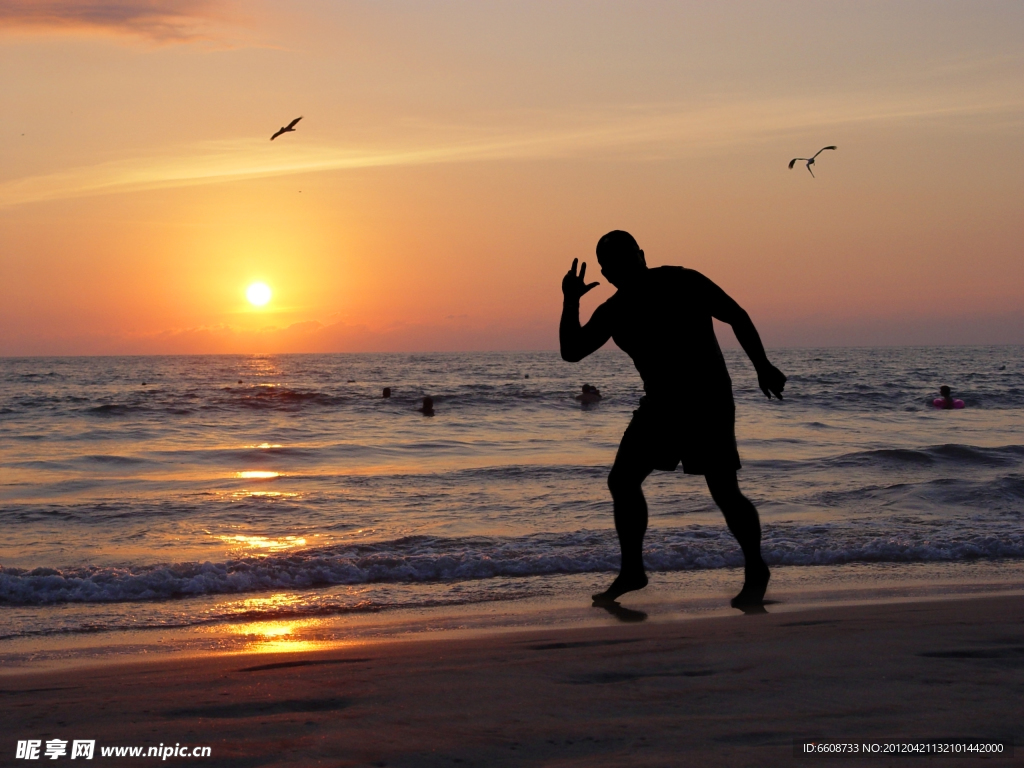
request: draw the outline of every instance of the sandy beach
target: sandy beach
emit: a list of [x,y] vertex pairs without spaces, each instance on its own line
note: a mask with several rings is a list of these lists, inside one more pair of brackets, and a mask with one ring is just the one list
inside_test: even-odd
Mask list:
[[[654,623],[624,623],[604,628],[556,629],[384,643],[365,642],[314,653],[228,655],[6,676],[0,680],[5,716],[3,764],[25,764],[13,759],[17,739],[96,739],[96,761],[122,764],[126,758],[100,758],[100,746],[211,746],[209,759],[170,757],[167,762],[225,766],[408,766],[783,765],[820,762],[821,758],[794,758],[794,739],[883,744],[950,739],[1021,740],[1020,703],[1024,694],[1024,598],[1013,596],[843,607]],[[842,764],[903,765],[902,759],[876,756]],[[944,765],[976,763],[974,756],[943,760]],[[1020,764],[1020,757],[1003,756],[998,763]]]

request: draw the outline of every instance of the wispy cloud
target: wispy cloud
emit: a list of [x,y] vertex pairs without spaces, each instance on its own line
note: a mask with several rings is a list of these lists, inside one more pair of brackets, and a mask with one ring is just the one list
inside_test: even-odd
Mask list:
[[228,3],[223,0],[4,0],[0,5],[0,29],[40,32],[102,32],[134,35],[162,42],[188,41],[205,37],[205,27],[210,23],[225,20]]
[[485,129],[424,129],[424,133],[446,136],[448,140],[419,137],[395,141],[391,146],[352,146],[293,142],[270,144],[265,137],[219,141],[177,148],[161,154],[112,161],[55,173],[13,179],[0,184],[0,208],[38,202],[95,195],[197,185],[255,178],[362,168],[475,161],[550,158],[629,156],[637,159],[675,157],[711,152],[742,143],[772,140],[782,135],[875,121],[902,121],[972,117],[1004,117],[1019,125],[1024,115],[1024,104],[995,102],[951,106],[901,101],[888,105],[875,104],[869,109],[852,102],[788,102],[748,103],[693,109],[665,106],[622,109],[607,113],[579,116],[571,123],[563,116],[529,115],[518,128],[492,132]]

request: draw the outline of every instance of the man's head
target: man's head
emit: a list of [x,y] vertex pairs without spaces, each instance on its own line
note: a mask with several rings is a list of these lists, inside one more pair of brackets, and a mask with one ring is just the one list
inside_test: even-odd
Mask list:
[[596,254],[603,275],[616,287],[621,287],[629,282],[637,275],[647,268],[643,252],[639,247],[635,239],[628,232],[620,230],[614,230],[601,237],[596,248]]
[[949,398],[951,395],[951,390],[949,386],[944,385],[940,387],[940,395],[944,398]]

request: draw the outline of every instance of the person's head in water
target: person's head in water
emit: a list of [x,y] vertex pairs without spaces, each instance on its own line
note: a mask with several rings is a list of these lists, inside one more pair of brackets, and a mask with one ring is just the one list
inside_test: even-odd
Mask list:
[[427,396],[423,398],[423,404],[420,410],[424,415],[434,415],[434,410],[433,405],[434,403],[432,397]]
[[940,394],[943,398],[948,399],[951,397],[951,390],[949,386],[944,385],[940,387]]
[[626,231],[614,230],[601,237],[596,248],[596,255],[603,275],[617,288],[624,287],[647,268],[643,251],[639,247],[635,239]]

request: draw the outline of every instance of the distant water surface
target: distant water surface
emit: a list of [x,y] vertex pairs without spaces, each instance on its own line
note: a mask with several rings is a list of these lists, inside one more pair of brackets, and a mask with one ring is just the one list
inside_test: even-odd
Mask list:
[[[395,607],[455,605],[529,597],[543,575],[615,572],[618,558],[605,479],[619,439],[642,392],[639,378],[623,353],[605,350],[574,366],[551,353],[241,356],[1,359],[0,367],[0,638],[380,611]],[[772,360],[790,377],[784,402],[766,401],[742,352],[726,351],[737,400],[742,487],[761,509],[768,562],[801,567],[840,563],[1011,562],[1024,560],[1024,348],[1017,347],[774,350]],[[741,557],[699,477],[656,472],[645,486],[652,510],[645,559],[652,571],[706,571],[740,565]],[[962,411],[938,411],[929,404],[943,383],[968,405]],[[582,407],[574,398],[583,383],[597,385],[606,397],[597,405]],[[429,418],[416,411],[424,394],[433,396],[436,412]]]

